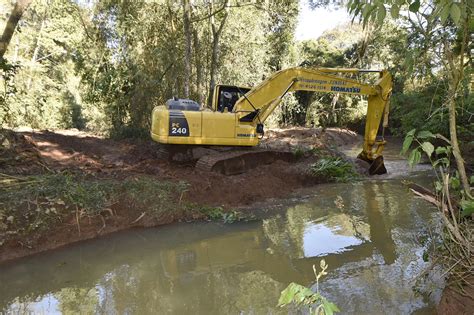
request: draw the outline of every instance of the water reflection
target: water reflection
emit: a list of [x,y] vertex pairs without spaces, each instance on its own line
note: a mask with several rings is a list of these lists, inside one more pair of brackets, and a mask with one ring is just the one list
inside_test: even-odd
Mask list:
[[179,314],[188,313],[209,314],[246,313],[255,314],[288,312],[275,307],[280,291],[291,281],[307,285],[313,283],[312,265],[324,258],[330,266],[330,273],[320,286],[347,313],[377,313],[387,309],[394,313],[407,313],[432,304],[413,294],[410,281],[426,265],[421,258],[423,247],[416,242],[416,234],[423,231],[437,219],[433,211],[422,201],[414,199],[398,181],[351,184],[325,185],[315,189],[311,198],[302,202],[282,205],[279,214],[259,222],[231,225],[209,224],[193,224],[169,226],[164,228],[132,231],[75,246],[59,251],[37,256],[0,268],[0,308],[7,312],[24,313],[116,313],[135,314],[170,313]]

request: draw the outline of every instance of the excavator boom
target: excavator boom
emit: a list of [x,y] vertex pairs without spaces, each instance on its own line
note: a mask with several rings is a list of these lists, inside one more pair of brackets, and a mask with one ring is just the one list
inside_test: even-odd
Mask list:
[[[368,96],[368,106],[363,149],[358,157],[372,164],[369,172],[373,174],[386,173],[383,163],[382,152],[385,142],[384,140],[377,140],[377,135],[382,118],[385,112],[384,126],[388,125],[389,99],[392,88],[392,79],[390,73],[386,71],[333,68],[318,68],[314,69],[298,68],[290,68],[275,73],[238,100],[235,106],[235,111],[240,117],[240,121],[250,121],[263,123],[280,103],[287,92],[294,91],[307,91],[329,93],[337,93]],[[335,74],[348,74],[355,75],[368,72],[374,72],[379,73],[379,78],[374,85],[365,84],[353,79]]]

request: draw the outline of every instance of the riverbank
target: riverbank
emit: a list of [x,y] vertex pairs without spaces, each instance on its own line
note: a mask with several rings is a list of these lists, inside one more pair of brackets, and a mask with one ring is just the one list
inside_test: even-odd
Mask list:
[[1,142],[0,177],[4,191],[2,203],[4,209],[1,215],[0,263],[134,227],[151,227],[179,221],[208,220],[238,220],[248,218],[250,213],[241,213],[234,210],[268,198],[284,198],[296,189],[326,182],[331,179],[312,175],[308,168],[322,156],[330,156],[335,154],[330,145],[342,145],[360,141],[360,136],[346,130],[330,129],[324,132],[316,129],[296,128],[270,131],[263,145],[284,149],[295,148],[295,154],[302,155],[296,163],[281,161],[259,167],[243,174],[228,176],[217,173],[196,170],[193,165],[172,163],[157,157],[157,146],[154,142],[132,140],[116,141],[73,130],[57,131],[38,131],[6,132]]

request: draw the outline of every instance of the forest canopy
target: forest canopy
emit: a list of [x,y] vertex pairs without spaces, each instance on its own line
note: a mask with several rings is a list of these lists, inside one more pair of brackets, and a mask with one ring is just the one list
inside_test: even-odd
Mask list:
[[[297,41],[294,36],[300,8],[298,1],[183,0],[179,1],[116,1],[22,0],[30,3],[20,18],[1,63],[0,118],[3,127],[28,126],[41,129],[76,128],[117,136],[148,136],[151,109],[174,96],[191,98],[206,106],[213,86],[219,83],[253,86],[275,71],[292,66],[325,67],[388,68],[395,78],[391,110],[391,133],[402,134],[419,126],[448,135],[448,109],[446,105],[450,72],[444,65],[451,59],[457,60],[463,46],[463,76],[456,94],[459,135],[466,140],[474,138],[471,55],[472,39],[462,37],[473,30],[472,1],[459,3],[430,1],[394,4],[377,0],[372,6],[358,0],[335,5],[346,6],[354,18],[353,22],[328,31],[316,39]],[[274,114],[270,121],[273,126],[295,125],[352,127],[360,130],[367,103],[357,97],[298,92],[287,96],[283,104]],[[0,28],[6,25],[15,8],[10,0],[0,0]],[[334,4],[323,1],[309,1],[310,6],[334,8]],[[463,33],[463,20],[468,30]]]

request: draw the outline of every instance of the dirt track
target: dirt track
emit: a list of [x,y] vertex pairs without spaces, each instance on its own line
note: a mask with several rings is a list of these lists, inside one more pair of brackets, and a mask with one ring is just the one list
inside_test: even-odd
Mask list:
[[[151,176],[157,180],[186,181],[190,187],[182,197],[183,201],[190,204],[213,206],[221,206],[226,209],[241,207],[270,198],[283,198],[298,188],[324,182],[325,178],[313,178],[304,172],[315,157],[295,163],[277,161],[271,164],[262,166],[242,174],[231,176],[195,170],[193,165],[178,164],[157,158],[157,145],[151,141],[139,141],[133,140],[115,141],[72,130],[53,132],[46,131],[38,132],[27,131],[21,132],[32,147],[27,150],[29,155],[33,154],[38,156],[38,163],[32,163],[32,158],[28,158],[29,163],[20,163],[14,167],[0,168],[0,173],[19,174],[34,174],[38,172],[38,164],[49,171],[70,170],[98,178],[120,180],[132,176]],[[135,222],[142,212],[116,204],[114,208],[115,215],[105,217],[105,228],[101,219],[81,221],[81,234],[76,230],[73,216],[47,233],[30,235],[29,237],[11,240],[0,247],[0,262],[63,246],[78,241],[92,238],[132,227],[153,226],[194,218],[185,218],[173,214],[162,218],[158,221],[145,218]],[[315,129],[300,128],[270,131],[261,145],[268,147],[286,149],[301,147],[326,149],[327,143],[336,146],[361,140],[356,134],[345,130],[331,129],[325,132]]]

